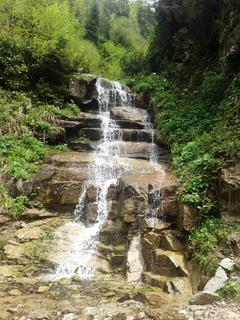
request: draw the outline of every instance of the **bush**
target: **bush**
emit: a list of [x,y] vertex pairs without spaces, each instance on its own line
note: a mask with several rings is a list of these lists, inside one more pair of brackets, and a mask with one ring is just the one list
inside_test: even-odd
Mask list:
[[192,230],[189,238],[190,244],[193,248],[193,257],[204,269],[207,273],[211,275],[216,270],[218,263],[221,259],[218,255],[218,250],[217,246],[220,240],[226,240],[229,232],[229,227],[225,224],[219,219],[213,218],[209,218],[204,221],[200,227]]

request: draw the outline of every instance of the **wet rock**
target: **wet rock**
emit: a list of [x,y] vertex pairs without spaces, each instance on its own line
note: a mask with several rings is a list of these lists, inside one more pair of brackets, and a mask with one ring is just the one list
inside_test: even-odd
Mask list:
[[182,278],[174,277],[170,277],[153,274],[150,272],[143,272],[142,278],[143,282],[154,287],[158,287],[162,289],[163,291],[171,294],[176,293],[180,293],[188,297],[191,293],[191,286],[190,279],[187,277],[180,277]]
[[102,229],[100,235],[100,242],[106,245],[112,244],[112,245],[116,246],[121,245],[125,245],[127,242],[127,231],[125,227],[121,221],[111,222],[113,221],[107,221],[102,227]]
[[139,292],[140,293],[135,294],[132,299],[139,302],[143,304],[148,304],[149,302],[147,298],[143,293]]
[[148,129],[129,129],[123,128],[122,130],[121,128],[122,139],[123,141],[140,142],[138,141],[145,142],[152,142],[152,135],[150,130]]
[[189,303],[193,305],[204,305],[211,304],[215,302],[220,300],[219,296],[216,294],[215,294],[208,292],[201,291],[196,294],[192,296]]
[[127,293],[128,294],[125,294],[117,300],[117,302],[122,303],[126,301],[131,300],[131,296]]
[[220,202],[222,211],[224,216],[230,214],[228,213],[236,214],[240,209],[240,204],[239,200],[240,196],[240,166],[239,164],[235,166],[228,168],[222,170],[222,173],[219,179],[219,187],[218,185]]
[[68,143],[69,148],[72,150],[79,152],[93,151],[95,150],[95,146],[94,143],[93,143],[87,139],[83,138],[76,138],[78,139],[73,139],[70,141]]
[[81,277],[78,275],[74,275],[74,277],[73,275],[71,279],[73,283],[81,283],[82,281]]
[[99,141],[101,138],[101,136],[102,132],[100,128],[81,128],[83,129],[79,129],[78,134],[78,136],[83,137],[87,139],[95,141]]
[[135,122],[146,122],[148,116],[146,110],[138,108],[124,107],[118,108],[120,107],[113,107],[115,108],[111,108],[110,115],[111,119],[118,120],[123,120]]
[[[135,222],[138,216],[144,216],[149,206],[149,189],[152,188],[159,189],[164,195],[165,200],[169,197],[176,196],[176,192],[179,184],[175,177],[162,171],[158,172],[150,172],[128,175],[130,174],[122,175],[118,182],[118,190],[120,206],[121,210],[120,214],[124,217],[124,221],[130,223]],[[159,220],[159,224],[164,222]]]
[[198,225],[199,221],[199,220],[196,209],[192,206],[188,205],[181,205],[180,208],[180,213],[178,216],[178,227],[180,230],[184,230],[188,231],[192,230],[192,228]]
[[135,142],[125,141],[120,144],[120,156],[131,158],[139,159],[148,160],[151,158],[152,152],[152,145],[151,143],[141,142]]
[[226,273],[222,267],[219,267],[216,272],[214,277],[207,282],[206,286],[205,286],[203,291],[210,293],[215,293],[224,286],[227,281],[228,281],[228,277]]

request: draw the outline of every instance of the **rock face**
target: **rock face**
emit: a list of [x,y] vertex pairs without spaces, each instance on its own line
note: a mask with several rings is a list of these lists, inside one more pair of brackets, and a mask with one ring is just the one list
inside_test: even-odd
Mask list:
[[225,169],[222,170],[222,173],[219,180],[219,193],[221,208],[224,216],[227,216],[229,214],[236,214],[239,212],[240,208],[239,197],[240,199],[240,178],[239,180],[240,172],[240,165],[231,168]]
[[46,157],[44,164],[39,172],[34,178],[34,186],[37,190],[37,196],[34,200],[35,203],[40,203],[49,208],[73,211],[79,198],[84,181],[88,178],[88,167],[92,160],[92,153],[63,152],[65,153],[59,153]]

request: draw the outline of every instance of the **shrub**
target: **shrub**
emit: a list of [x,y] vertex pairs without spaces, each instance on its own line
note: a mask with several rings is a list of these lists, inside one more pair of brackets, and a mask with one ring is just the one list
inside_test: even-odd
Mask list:
[[207,273],[212,274],[216,269],[220,258],[218,255],[218,251],[217,246],[220,240],[226,240],[229,233],[229,228],[224,222],[219,219],[215,218],[209,218],[204,221],[200,227],[192,230],[189,238],[190,244],[193,248],[193,257],[204,269]]

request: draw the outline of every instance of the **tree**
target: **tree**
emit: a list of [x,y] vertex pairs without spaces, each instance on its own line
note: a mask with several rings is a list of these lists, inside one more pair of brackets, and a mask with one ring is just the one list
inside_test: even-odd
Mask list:
[[90,40],[91,41],[97,45],[99,41],[99,8],[96,0],[94,0],[90,13],[87,19],[85,29],[86,27],[86,39]]

